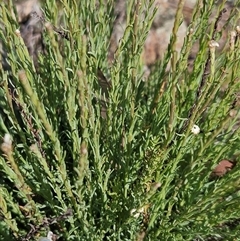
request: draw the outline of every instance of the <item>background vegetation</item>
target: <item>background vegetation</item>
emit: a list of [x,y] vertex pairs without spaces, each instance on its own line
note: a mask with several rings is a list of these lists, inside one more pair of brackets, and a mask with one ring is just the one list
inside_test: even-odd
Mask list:
[[[115,53],[113,62],[108,62],[108,49],[114,20],[113,1],[63,1],[46,0],[42,7],[45,15],[45,21],[58,27],[63,31],[60,35],[46,27],[44,33],[45,53],[40,56],[38,70],[36,70],[21,38],[15,33],[18,26],[11,11],[11,5],[0,3],[0,9],[5,27],[0,36],[7,49],[11,72],[0,70],[2,115],[0,121],[0,134],[2,138],[0,162],[0,240],[37,240],[39,236],[45,236],[50,229],[61,240],[238,240],[240,232],[239,171],[239,132],[238,123],[239,115],[237,98],[239,89],[240,50],[239,45],[239,0],[235,5],[223,29],[229,29],[225,47],[221,53],[215,54],[217,43],[221,38],[221,30],[217,28],[224,11],[224,1],[217,5],[214,0],[197,2],[181,53],[176,53],[175,48],[178,28],[182,18],[181,12],[183,0],[179,4],[171,39],[163,60],[152,66],[150,75],[146,80],[141,55],[145,40],[155,13],[154,1],[128,1],[126,28]],[[212,169],[223,159],[234,159],[235,167],[223,177],[215,178],[211,177]],[[191,72],[188,68],[188,57],[192,47],[197,41],[199,49]],[[201,132],[197,135],[191,132],[194,124],[200,127]],[[217,17],[211,22],[207,21],[215,8]],[[8,88],[10,80],[15,89]]]

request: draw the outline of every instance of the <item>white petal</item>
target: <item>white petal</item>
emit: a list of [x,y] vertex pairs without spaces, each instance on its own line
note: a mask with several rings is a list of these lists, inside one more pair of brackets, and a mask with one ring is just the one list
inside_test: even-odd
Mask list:
[[192,129],[191,130],[192,133],[196,135],[200,133],[200,129],[199,126],[198,126],[194,124]]

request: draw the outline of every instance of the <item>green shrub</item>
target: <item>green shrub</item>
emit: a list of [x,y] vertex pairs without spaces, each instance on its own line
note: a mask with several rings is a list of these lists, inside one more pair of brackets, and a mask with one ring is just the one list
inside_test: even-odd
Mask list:
[[[1,85],[1,106],[3,110],[0,127],[0,134],[3,138],[0,160],[1,169],[0,194],[0,240],[37,240],[39,235],[44,236],[50,230],[64,240],[237,240],[239,236],[239,167],[238,163],[239,133],[239,113],[237,103],[240,61],[238,20],[239,13],[237,1],[223,29],[229,29],[229,35],[224,49],[219,53],[215,53],[217,42],[222,37],[218,25],[224,11],[224,2],[217,6],[213,0],[197,3],[180,54],[176,52],[177,29],[181,23],[182,0],[179,4],[171,39],[163,60],[153,65],[149,78],[145,80],[142,56],[143,46],[156,10],[152,1],[128,1],[127,20],[123,38],[121,38],[112,63],[108,63],[108,52],[114,19],[113,1],[99,1],[96,9],[96,1],[60,1],[46,0],[43,6],[46,21],[56,25],[60,22],[64,27],[60,35],[48,28],[44,31],[45,53],[39,56],[39,66],[36,70],[21,38],[15,34],[17,26],[9,6],[1,2],[0,9],[5,27],[0,36],[9,53],[8,58],[12,72],[0,71]],[[220,178],[210,178],[213,169],[223,158],[236,160],[236,166],[226,175]],[[195,42],[199,42],[199,49],[191,72],[188,68],[188,57]],[[215,8],[217,17],[211,22],[207,21]],[[201,133],[192,133],[194,125],[200,126]],[[15,92],[8,88],[10,79],[15,87]]]

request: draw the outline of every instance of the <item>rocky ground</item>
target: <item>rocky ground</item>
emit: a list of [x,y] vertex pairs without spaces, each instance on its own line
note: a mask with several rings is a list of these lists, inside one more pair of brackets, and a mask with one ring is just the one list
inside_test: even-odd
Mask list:
[[[143,59],[146,66],[150,66],[163,57],[163,55],[167,48],[174,23],[175,16],[179,1],[177,0],[156,0],[155,4],[158,8],[158,10],[146,40],[143,55]],[[18,14],[18,20],[20,24],[21,32],[26,43],[29,48],[32,47],[31,52],[33,56],[38,51],[42,51],[41,38],[39,34],[41,28],[38,21],[34,21],[29,17],[31,12],[36,12],[41,16],[40,5],[41,0],[14,0]],[[116,50],[119,39],[122,37],[124,29],[126,14],[125,16],[126,4],[126,0],[116,0],[114,8],[115,10],[116,20],[114,23],[114,28],[111,40],[109,58],[111,59],[115,50]],[[183,18],[184,20],[179,29],[178,33],[177,50],[180,51],[186,34],[188,25],[190,24],[193,10],[197,0],[186,0],[183,10]],[[223,26],[230,12],[232,1],[228,1],[226,5],[228,11],[222,20],[222,26]],[[225,31],[221,39],[220,48],[226,40],[227,32]],[[197,43],[192,51],[192,55],[188,57],[192,59],[198,50]],[[216,17],[213,12],[212,18]],[[29,36],[34,34],[34,36]]]
[[[174,23],[175,16],[179,1],[177,0],[156,0],[155,3],[158,8],[158,10],[150,31],[148,35],[146,40],[143,54],[144,62],[147,66],[151,66],[158,60],[162,58],[164,53],[166,50],[169,43],[170,37]],[[120,39],[123,33],[123,29],[125,18],[124,12],[125,6],[125,0],[116,0],[115,13],[118,17],[116,22],[115,20],[114,34],[113,32],[111,47],[110,51],[114,51],[116,48],[118,40]],[[195,5],[197,1],[195,0],[186,0],[183,10],[183,18],[184,20],[179,29],[178,33],[177,48],[179,52],[183,44],[184,38],[187,32],[187,28],[190,24],[193,11]],[[228,10],[223,18],[220,26],[223,26],[227,19],[229,15],[232,5],[232,1],[228,1],[225,6]],[[225,42],[227,34],[226,30],[223,34],[220,44],[220,50]],[[197,43],[193,48],[191,56],[189,56],[190,59],[194,58],[195,55],[198,50]],[[214,13],[212,13],[212,19],[208,20],[210,21],[216,17]]]

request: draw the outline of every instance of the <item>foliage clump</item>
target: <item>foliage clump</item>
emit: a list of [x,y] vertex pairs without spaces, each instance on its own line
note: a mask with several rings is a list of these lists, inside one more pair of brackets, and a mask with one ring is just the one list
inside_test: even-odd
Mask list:
[[[180,54],[176,52],[177,31],[181,23],[183,2],[179,1],[174,27],[168,49],[163,59],[151,67],[151,72],[146,80],[144,76],[144,67],[142,61],[142,50],[155,13],[154,1],[128,1],[126,27],[110,64],[107,58],[114,19],[114,1],[70,1],[64,0],[59,2],[46,0],[43,6],[44,17],[38,17],[45,27],[43,32],[44,50],[38,57],[38,63],[36,68],[21,36],[16,34],[17,24],[10,4],[0,3],[0,10],[3,17],[4,28],[0,31],[0,38],[8,53],[7,59],[10,69],[4,70],[2,64],[0,74],[0,98],[1,104],[0,133],[2,137],[0,163],[1,180],[0,185],[0,240],[37,240],[39,235],[45,236],[50,229],[61,240],[236,240],[239,236],[239,144],[239,116],[238,105],[240,56],[239,45],[240,30],[236,23],[239,19],[238,0],[234,5],[223,29],[228,29],[229,33],[224,50],[216,52],[221,35],[218,25],[225,12],[224,1],[218,6],[214,1],[197,1]],[[234,168],[222,177],[212,176],[212,170],[223,158],[234,161]],[[200,47],[190,72],[188,66],[188,60],[192,47],[197,41]],[[208,22],[212,9],[217,10],[214,22]],[[64,28],[58,28],[59,21]]]

